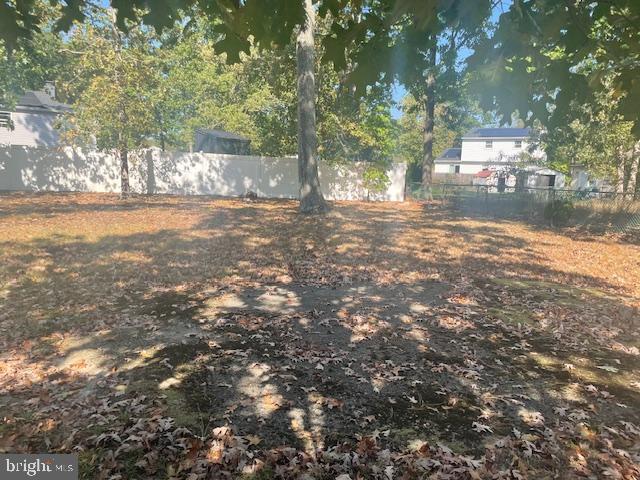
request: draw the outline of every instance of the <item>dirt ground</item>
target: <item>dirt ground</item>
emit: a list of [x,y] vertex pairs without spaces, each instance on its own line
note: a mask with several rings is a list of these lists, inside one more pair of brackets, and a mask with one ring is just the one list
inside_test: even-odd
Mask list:
[[300,216],[292,201],[250,201],[199,197],[143,197],[122,201],[109,194],[1,194],[0,199],[0,452],[77,452],[83,478],[303,478],[399,478],[640,478],[640,243],[637,239],[593,236],[576,231],[547,230],[517,222],[465,218],[437,204],[337,202],[326,216]]

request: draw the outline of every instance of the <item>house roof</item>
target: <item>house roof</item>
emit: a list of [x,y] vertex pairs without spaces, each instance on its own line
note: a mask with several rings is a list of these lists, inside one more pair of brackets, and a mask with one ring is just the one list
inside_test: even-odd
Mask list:
[[486,169],[484,169],[479,172],[478,172],[473,176],[480,178],[487,178],[491,176],[494,172],[490,170]]
[[59,102],[52,98],[44,91],[26,91],[16,103],[16,108],[22,108],[33,109],[50,112],[59,113],[71,110],[69,105]]
[[211,136],[218,138],[246,141],[250,141],[250,139],[246,137],[230,132],[222,130],[216,129],[197,129],[196,132],[204,135]]
[[531,133],[531,129],[527,127],[528,128],[475,128],[467,132],[462,138],[464,139],[487,138],[525,138],[529,137]]
[[448,148],[436,159],[438,160],[442,159],[455,160],[460,160],[461,156],[461,148]]

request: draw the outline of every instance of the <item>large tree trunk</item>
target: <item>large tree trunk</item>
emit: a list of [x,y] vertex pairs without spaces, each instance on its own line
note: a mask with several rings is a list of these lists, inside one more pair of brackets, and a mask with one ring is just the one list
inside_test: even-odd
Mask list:
[[[120,158],[120,173],[121,191],[120,198],[127,198],[130,193],[128,155],[128,148],[122,129],[118,134],[118,150]],[[116,68],[114,74],[114,88],[120,88],[120,84],[121,78],[119,69],[122,64],[122,57],[121,52],[123,40],[120,30],[117,28],[116,13],[116,9],[110,8],[108,9],[111,21],[111,31],[113,35],[115,48]],[[119,111],[119,120],[123,130],[126,123],[127,114],[126,109],[126,105],[120,100]]]
[[166,135],[163,116],[156,106],[155,111],[155,117],[158,125],[160,145],[161,151],[165,152],[166,143],[165,139]]
[[435,92],[436,80],[435,75],[436,53],[436,45],[434,39],[434,44],[429,50],[429,67],[426,80],[425,99],[424,97],[425,107],[425,115],[423,137],[422,187],[428,200],[432,200],[432,182],[434,163],[433,149],[434,131],[435,97]]
[[120,151],[120,169],[121,191],[121,198],[127,198],[130,193],[129,175],[128,156],[128,152],[127,148],[122,148]]
[[630,193],[631,182],[633,175],[633,164],[634,160],[633,155],[634,152],[618,151],[618,183],[619,181],[618,191],[625,195]]
[[315,78],[314,74],[315,60],[314,30],[315,26],[315,11],[311,0],[304,0],[305,20],[298,33],[296,44],[297,68],[298,120],[298,160],[300,212],[309,213],[321,212],[327,210],[327,205],[321,191],[318,174],[316,121],[315,110]]

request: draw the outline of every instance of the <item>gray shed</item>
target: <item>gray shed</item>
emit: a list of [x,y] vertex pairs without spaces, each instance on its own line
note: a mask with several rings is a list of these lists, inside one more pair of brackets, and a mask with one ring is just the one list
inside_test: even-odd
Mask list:
[[250,155],[250,139],[233,133],[215,129],[197,129],[195,133],[195,152],[241,155]]

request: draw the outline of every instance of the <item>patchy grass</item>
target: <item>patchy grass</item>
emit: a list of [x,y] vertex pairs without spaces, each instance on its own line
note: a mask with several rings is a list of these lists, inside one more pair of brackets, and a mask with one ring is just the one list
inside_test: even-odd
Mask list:
[[517,325],[520,324],[525,324],[533,327],[536,323],[535,319],[531,312],[527,309],[523,308],[508,306],[504,306],[502,307],[493,307],[488,309],[487,313],[492,316],[504,322]]
[[519,223],[466,218],[420,203],[392,204],[339,203],[325,216],[298,216],[294,202],[170,197],[136,198],[122,202],[109,195],[66,194],[2,195],[0,217],[0,321],[4,332],[0,365],[0,451],[81,451],[81,478],[216,478],[226,475],[238,478],[334,478],[342,474],[366,478],[506,478],[639,477],[640,370],[639,351],[640,246],[610,237],[577,238]]

